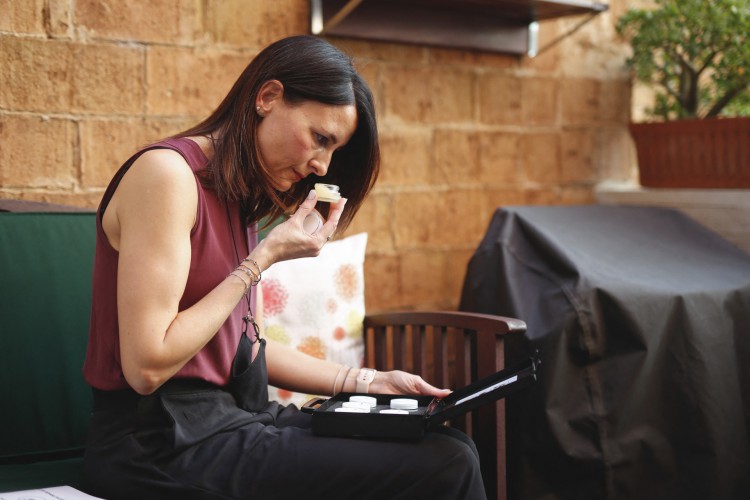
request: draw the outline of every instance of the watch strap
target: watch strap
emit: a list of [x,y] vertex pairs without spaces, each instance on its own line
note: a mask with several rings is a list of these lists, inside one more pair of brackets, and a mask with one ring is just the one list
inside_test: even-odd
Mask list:
[[361,368],[356,378],[356,385],[355,392],[360,393],[368,393],[370,385],[374,379],[377,371],[375,369],[367,368]]

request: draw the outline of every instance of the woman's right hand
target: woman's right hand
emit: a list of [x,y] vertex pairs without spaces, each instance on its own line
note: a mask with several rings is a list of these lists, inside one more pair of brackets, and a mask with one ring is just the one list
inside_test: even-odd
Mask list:
[[305,218],[313,212],[317,214],[315,208],[317,197],[315,191],[311,190],[307,198],[290,218],[272,229],[253,251],[249,257],[259,263],[261,269],[266,269],[276,262],[300,258],[317,256],[325,243],[333,236],[346,203],[346,198],[342,199],[331,206],[328,219],[318,229],[311,233],[304,229]]

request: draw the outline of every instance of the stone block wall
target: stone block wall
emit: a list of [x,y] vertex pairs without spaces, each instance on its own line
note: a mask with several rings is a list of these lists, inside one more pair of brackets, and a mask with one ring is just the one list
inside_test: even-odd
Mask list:
[[[382,177],[349,231],[370,233],[366,265],[367,310],[457,307],[467,262],[482,237],[493,212],[500,205],[594,203],[594,187],[603,180],[624,181],[634,178],[634,156],[627,129],[630,112],[630,81],[624,65],[627,49],[613,32],[616,19],[633,0],[610,0],[610,9],[576,30],[582,16],[541,23],[541,54],[534,59],[481,52],[335,38],[329,40],[351,54],[375,93],[382,140]],[[152,2],[144,0],[0,0],[0,135],[0,197],[95,207],[112,173],[135,148],[192,125],[215,107],[252,56],[277,37],[308,32],[308,0],[175,0]]]

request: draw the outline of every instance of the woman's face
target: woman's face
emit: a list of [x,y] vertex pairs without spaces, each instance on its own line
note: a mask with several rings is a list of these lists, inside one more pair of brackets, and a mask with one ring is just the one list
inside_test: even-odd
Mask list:
[[357,113],[354,105],[329,105],[314,101],[305,101],[299,104],[290,104],[280,98],[260,102],[260,114],[265,116],[258,126],[257,134],[261,159],[271,176],[271,181],[276,189],[283,192],[289,190],[293,184],[312,174],[324,176],[328,169],[333,153],[349,141],[357,127]]

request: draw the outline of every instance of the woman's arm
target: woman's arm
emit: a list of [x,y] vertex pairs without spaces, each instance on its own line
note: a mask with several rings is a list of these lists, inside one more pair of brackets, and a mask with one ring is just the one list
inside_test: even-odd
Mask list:
[[[335,392],[355,392],[356,380],[359,368],[354,366],[346,378],[346,370],[340,371],[342,365],[313,357],[289,347],[267,339],[266,353],[269,381],[272,385],[294,391],[310,394],[331,395]],[[369,393],[390,394],[428,395],[441,398],[450,394],[450,390],[437,388],[424,381],[421,377],[398,370],[378,372],[369,389]],[[334,380],[337,384],[334,390]]]
[[186,285],[191,259],[190,233],[194,225],[197,211],[197,185],[192,171],[179,154],[170,150],[154,150],[145,153],[131,166],[118,187],[104,215],[103,224],[109,241],[119,253],[117,286],[121,363],[126,380],[140,394],[150,394],[173,375],[208,342],[231,313],[243,294],[244,285],[237,277],[229,276],[207,295],[187,310],[178,312],[178,306]]
[[[239,278],[229,275],[214,289],[188,309],[179,312],[178,307],[187,282],[191,256],[190,234],[194,226],[197,212],[197,189],[195,177],[182,156],[171,150],[159,149],[146,152],[135,161],[123,178],[112,198],[104,215],[103,226],[110,243],[119,253],[118,282],[117,286],[121,360],[125,378],[134,390],[142,394],[150,394],[177,372],[210,341],[243,296],[245,285]],[[249,255],[264,270],[277,261],[316,255],[335,230],[346,201],[342,200],[332,208],[328,221],[315,234],[308,234],[302,227],[304,219],[314,208],[317,198],[313,192],[290,219],[276,227]]]
[[[266,339],[266,356],[268,371],[269,383],[275,386],[284,388],[288,390],[310,394],[331,395],[333,390],[333,383],[341,365],[317,358],[306,354],[291,347]],[[342,373],[338,379],[336,391],[341,391]],[[355,377],[358,369],[354,368],[352,372]]]

